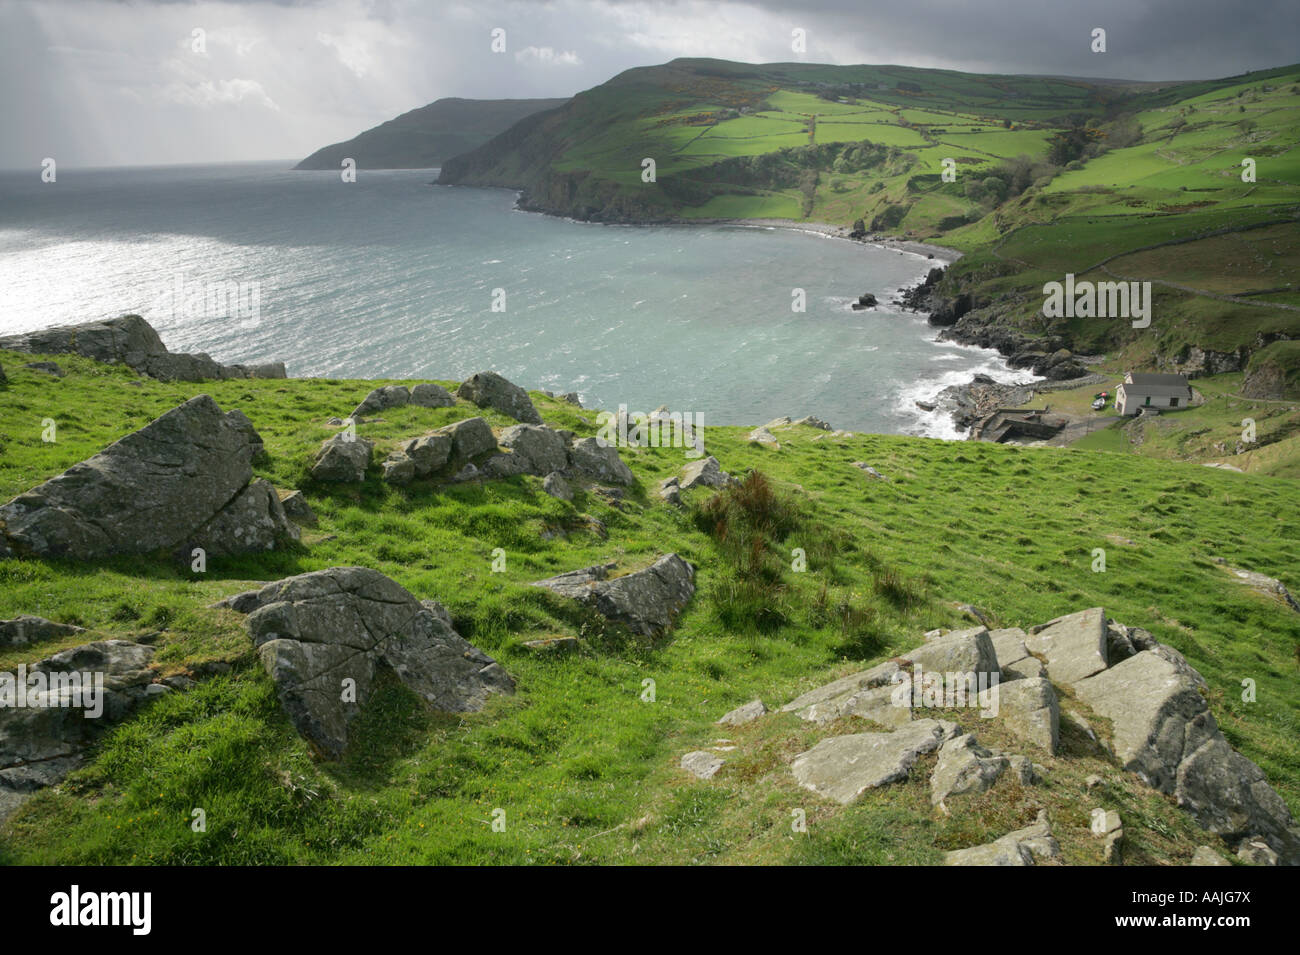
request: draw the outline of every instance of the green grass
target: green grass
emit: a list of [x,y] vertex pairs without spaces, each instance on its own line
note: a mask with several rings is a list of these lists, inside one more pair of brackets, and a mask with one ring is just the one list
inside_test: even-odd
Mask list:
[[[1300,491],[1293,480],[1227,473],[1149,456],[957,443],[874,435],[840,438],[809,429],[781,433],[777,452],[745,441],[745,428],[710,428],[707,447],[733,474],[764,473],[772,491],[711,503],[709,491],[692,492],[684,513],[657,502],[654,486],[684,462],[672,449],[624,450],[639,483],[621,510],[585,491],[570,505],[547,497],[533,477],[444,490],[387,487],[373,470],[361,486],[317,485],[306,474],[330,416],[347,413],[377,382],[302,379],[165,384],[75,357],[53,356],[69,373],[61,380],[17,367],[32,356],[1,355],[10,383],[0,387],[0,494],[10,498],[201,391],[250,415],[271,455],[256,471],[282,488],[301,487],[321,520],[289,551],[210,561],[203,575],[160,555],[89,563],[0,561],[0,617],[31,612],[125,637],[154,634],[162,672],[187,672],[199,661],[229,661],[233,672],[163,698],[107,735],[84,769],[29,802],[0,829],[0,861],[15,863],[717,863],[934,862],[941,852],[1030,822],[1037,803],[1055,806],[1067,859],[1097,862],[1076,777],[1102,771],[1126,810],[1126,832],[1147,861],[1183,861],[1206,840],[1171,803],[1082,751],[1052,759],[1045,787],[996,791],[942,819],[929,808],[922,765],[908,784],[881,789],[845,811],[794,786],[787,759],[830,732],[783,715],[721,733],[715,718],[755,696],[779,705],[809,687],[917,644],[926,629],[958,624],[952,601],[972,601],[1004,625],[1027,625],[1093,604],[1179,648],[1208,679],[1214,713],[1232,743],[1258,763],[1293,809],[1300,809],[1300,702],[1295,695],[1300,616],[1234,583],[1211,557],[1287,579],[1300,564]],[[280,710],[271,681],[256,664],[239,616],[207,605],[257,582],[345,563],[372,567],[449,608],[458,630],[517,677],[518,693],[464,718],[434,715],[398,685],[381,687],[341,762],[315,762]],[[595,628],[583,611],[528,583],[553,573],[613,559],[628,567],[673,550],[699,566],[697,594],[671,636],[652,645]],[[385,450],[400,439],[480,411],[463,403],[448,409],[398,408],[359,430]],[[676,768],[681,754],[726,736],[738,747],[713,783],[699,783]],[[594,413],[534,394],[548,424],[594,434]],[[558,633],[586,640],[571,656],[534,656],[522,642]],[[40,659],[76,638],[0,653],[0,668]],[[1258,703],[1240,702],[1242,678],[1258,681]],[[877,483],[850,465],[863,459],[890,478]],[[1091,572],[1093,548],[1108,548],[1108,571]],[[806,811],[809,835],[791,832],[792,810]],[[40,441],[44,418],[58,422],[58,441]],[[507,571],[491,573],[493,548],[507,551]],[[195,807],[206,811],[207,833],[190,830]],[[604,522],[608,539],[585,529],[584,514]],[[794,548],[806,550],[808,571],[792,571]],[[655,702],[642,702],[644,680],[655,681]],[[505,832],[490,826],[496,809],[505,810]]]

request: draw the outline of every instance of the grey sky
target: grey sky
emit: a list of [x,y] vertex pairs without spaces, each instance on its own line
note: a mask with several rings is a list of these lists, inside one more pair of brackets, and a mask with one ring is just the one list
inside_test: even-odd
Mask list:
[[[598,84],[622,70],[685,56],[710,56],[754,62],[894,63],[987,72],[1042,73],[1137,79],[1209,78],[1287,64],[1300,58],[1300,3],[1294,0],[1101,0],[1088,4],[1043,0],[1000,0],[980,4],[958,0],[836,0],[731,2],[612,0],[421,2],[414,0],[315,0],[224,3],[0,0],[0,168],[36,168],[47,155],[68,166],[297,158],[439,97],[565,96]],[[1108,52],[1089,52],[1092,28],[1107,29]],[[791,30],[807,31],[807,53],[791,53]],[[490,51],[492,29],[506,30],[506,53]],[[193,30],[205,30],[206,51],[192,50]]]

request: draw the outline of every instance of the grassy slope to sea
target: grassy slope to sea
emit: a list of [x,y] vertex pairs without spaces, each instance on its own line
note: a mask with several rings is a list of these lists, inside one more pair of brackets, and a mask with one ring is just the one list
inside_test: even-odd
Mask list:
[[[713,725],[722,712],[757,696],[776,706],[809,688],[920,643],[926,629],[962,625],[954,601],[972,601],[1005,625],[1028,625],[1093,605],[1179,649],[1208,681],[1210,706],[1229,740],[1262,768],[1294,812],[1300,812],[1300,614],[1237,583],[1213,558],[1285,579],[1300,565],[1300,487],[1294,481],[1134,456],[869,435],[843,437],[805,427],[779,432],[779,450],[748,442],[743,428],[709,428],[707,447],[733,474],[762,473],[774,489],[781,520],[757,531],[734,519],[723,536],[707,490],[689,491],[683,512],[659,502],[654,486],[685,463],[680,448],[623,449],[638,482],[623,503],[581,490],[571,504],[547,496],[532,476],[445,488],[385,485],[373,467],[362,485],[317,484],[307,475],[312,455],[339,416],[381,382],[307,379],[163,383],[70,355],[50,356],[68,372],[62,379],[22,367],[35,356],[0,353],[0,497],[7,499],[60,472],[199,392],[247,413],[264,438],[270,459],[255,470],[281,488],[301,488],[320,520],[289,550],[211,561],[203,574],[162,555],[83,562],[0,560],[0,618],[27,612],[154,644],[162,673],[191,672],[201,661],[229,661],[233,671],[163,697],[104,736],[83,769],[27,802],[0,829],[0,863],[222,863],[936,863],[944,850],[985,842],[1049,809],[1067,862],[1100,863],[1100,841],[1088,836],[1089,810],[1101,798],[1124,816],[1126,863],[1186,863],[1197,844],[1218,845],[1167,798],[1143,787],[1069,725],[1040,785],[1005,783],[942,814],[930,807],[925,756],[908,781],[871,791],[845,808],[798,788],[786,764],[820,738],[863,725],[814,726],[782,713],[738,729]],[[519,690],[477,714],[439,716],[396,683],[372,696],[340,762],[317,762],[290,725],[235,613],[208,605],[262,581],[337,565],[367,565],[449,608],[459,632],[516,676]],[[697,565],[697,592],[672,634],[652,644],[603,629],[583,611],[529,582],[602,561],[634,567],[672,550]],[[376,461],[399,440],[482,411],[462,401],[448,409],[394,408],[357,430],[378,443]],[[723,738],[736,748],[711,782],[678,770],[680,755]],[[595,412],[532,394],[547,424],[593,435]],[[37,660],[85,638],[68,638],[0,652],[0,671]],[[538,655],[521,644],[551,634],[582,637],[582,649],[565,656]],[[970,728],[989,746],[1004,742],[977,720]],[[871,463],[889,479],[874,482],[851,462]],[[791,831],[793,810],[807,812],[807,833]],[[792,570],[793,549],[807,551],[807,571]],[[1256,701],[1242,702],[1242,680],[1256,681]],[[193,809],[206,811],[206,833],[192,830]],[[1095,548],[1107,550],[1106,571],[1093,572]],[[57,441],[41,441],[47,418],[57,422]],[[505,572],[492,572],[494,549],[506,551]],[[1106,779],[1101,790],[1085,791],[1089,774]]]

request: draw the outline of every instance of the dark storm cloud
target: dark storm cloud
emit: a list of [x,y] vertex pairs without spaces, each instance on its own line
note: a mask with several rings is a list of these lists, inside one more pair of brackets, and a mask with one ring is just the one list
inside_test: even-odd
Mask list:
[[[627,69],[689,55],[761,62],[887,63],[983,72],[1028,73],[1151,80],[1217,77],[1294,62],[1300,49],[1300,4],[1295,0],[1194,1],[1106,0],[1089,4],[1004,0],[980,4],[923,0],[885,3],[859,0],[712,2],[693,0],[239,0],[224,2],[90,0],[0,0],[0,84],[13,94],[0,99],[0,167],[34,168],[47,155],[73,165],[298,157],[440,97],[568,96]],[[507,30],[508,51],[493,55],[488,46],[493,28]],[[1089,52],[1091,30],[1107,30],[1107,53]],[[189,40],[196,27],[206,31],[206,52],[194,53]],[[806,53],[791,50],[791,30],[807,31]]]

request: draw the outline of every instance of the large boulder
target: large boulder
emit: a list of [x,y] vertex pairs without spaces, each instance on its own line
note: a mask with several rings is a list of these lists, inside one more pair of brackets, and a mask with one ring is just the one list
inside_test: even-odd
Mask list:
[[806,719],[813,719],[807,713],[813,707],[847,699],[860,691],[888,686],[896,682],[901,667],[894,661],[888,661],[864,671],[859,671],[808,691],[781,707],[781,712],[796,712]]
[[81,763],[85,748],[152,694],[153,671],[148,667],[154,652],[151,647],[120,640],[103,640],[65,650],[26,668],[26,673],[0,675],[0,821],[39,789],[55,784]]
[[505,477],[520,474],[529,474],[541,477],[563,470],[568,465],[568,449],[564,434],[542,425],[521,424],[505,429],[498,440],[499,446],[509,452],[492,457],[486,464],[484,470],[491,476]]
[[1045,659],[1047,671],[1053,681],[1059,684],[1070,685],[1104,670],[1108,666],[1107,645],[1107,619],[1102,608],[1097,607],[1058,618],[1039,628],[1025,640],[1029,652]]
[[631,470],[621,459],[615,446],[601,443],[596,437],[587,437],[574,442],[568,453],[569,465],[572,471],[582,477],[601,482],[622,485],[631,485],[635,479]]
[[791,764],[791,771],[801,786],[843,804],[850,804],[868,789],[906,778],[919,756],[936,750],[944,741],[957,735],[959,731],[956,723],[925,719],[912,722],[891,732],[872,732],[823,739],[810,750],[797,756]]
[[186,546],[202,548],[208,556],[220,556],[268,550],[300,538],[300,532],[296,524],[289,519],[277,493],[268,481],[260,479],[251,483],[209,521],[190,536]]
[[526,391],[495,372],[485,371],[476,374],[465,380],[457,390],[457,396],[484,408],[493,408],[521,422],[531,424],[541,424],[542,420],[532,403]]
[[481,710],[492,693],[513,693],[514,682],[495,661],[457,635],[445,610],[433,601],[421,602],[395,582],[377,571],[358,567],[339,567],[292,577],[268,585],[239,604],[249,614],[246,625],[262,663],[276,683],[280,701],[298,731],[323,755],[336,759],[346,749],[349,727],[367,701],[380,668],[386,668],[435,709],[451,713]]
[[453,433],[444,431],[412,439],[403,446],[403,452],[413,463],[415,476],[421,478],[428,477],[446,466],[452,455]]
[[122,363],[143,374],[164,380],[200,381],[206,379],[251,378],[285,378],[286,374],[283,362],[252,365],[222,365],[204,354],[170,353],[153,327],[139,315],[126,315],[118,318],[69,326],[59,326],[0,338],[0,348],[36,354],[72,353],[107,363]]
[[338,483],[355,483],[363,481],[371,460],[373,442],[345,430],[324,441],[310,472],[313,478],[320,481]]
[[210,396],[200,394],[84,461],[0,507],[0,557],[6,552],[45,557],[66,557],[87,560],[115,554],[137,554],[181,547],[195,530],[209,521],[249,483],[254,446],[244,415],[224,414]]
[[1269,786],[1261,769],[1229,746],[1206,703],[1206,684],[1194,668],[1174,649],[1159,644],[1073,685],[1074,695],[1111,723],[1110,749],[1121,765],[1138,775],[1147,785],[1170,795],[1205,828],[1232,842],[1255,836],[1264,837],[1288,864],[1300,864],[1300,834],[1283,799]]
[[436,433],[451,436],[451,458],[457,465],[497,449],[497,442],[490,426],[483,417],[475,417],[459,421],[440,429]]
[[673,553],[658,558],[651,566],[609,580],[614,564],[592,566],[535,582],[534,586],[542,587],[560,595],[586,604],[606,618],[644,636],[655,637],[667,631],[694,594],[694,567]]

